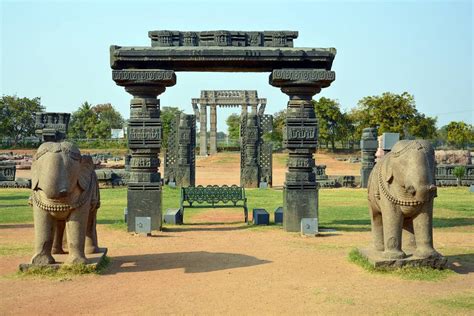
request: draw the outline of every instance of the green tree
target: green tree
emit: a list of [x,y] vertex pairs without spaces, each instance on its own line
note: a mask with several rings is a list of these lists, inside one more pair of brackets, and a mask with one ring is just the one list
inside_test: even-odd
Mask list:
[[452,121],[447,126],[447,140],[449,144],[455,146],[459,148],[465,149],[466,148],[474,143],[474,127],[471,125],[461,121],[460,122]]
[[390,132],[398,132],[404,139],[406,130],[412,136],[429,139],[433,139],[436,135],[436,118],[427,117],[417,111],[414,96],[406,92],[399,94],[386,92],[379,96],[368,96],[361,99],[358,103],[357,108],[351,111],[350,117],[357,127],[355,130],[356,136],[359,139],[363,128],[374,126],[378,126],[379,133]]
[[462,177],[464,177],[466,170],[464,166],[456,166],[453,171],[453,175],[456,177],[457,181],[457,186],[461,186],[461,181]]
[[71,116],[69,127],[68,136],[71,138],[82,139],[89,138],[97,138],[95,129],[99,122],[96,114],[93,110],[91,105],[86,101],[80,106],[78,110],[74,111]]
[[240,137],[240,128],[241,116],[237,114],[233,113],[226,119],[226,123],[228,128],[228,136],[230,140],[234,141],[238,141]]
[[168,137],[170,130],[172,120],[175,120],[183,111],[176,107],[162,107],[161,110],[161,115],[160,115],[162,126],[162,147],[167,148],[168,141]]
[[318,101],[312,100],[318,121],[319,135],[319,141],[326,143],[326,147],[330,142],[333,152],[335,149],[335,145],[336,141],[346,141],[352,133],[353,126],[349,117],[340,110],[340,106],[337,100],[321,97]]
[[285,125],[286,115],[286,110],[282,110],[273,114],[273,121],[272,132],[269,137],[272,142],[273,142],[275,150],[276,148],[280,148],[282,147],[283,135],[283,129]]
[[111,129],[118,129],[122,128],[124,124],[124,120],[122,116],[109,102],[105,104],[99,104],[92,107],[92,111],[94,112],[97,117],[98,123],[94,128],[94,132],[97,138],[105,139],[110,138],[111,134]]
[[35,112],[42,112],[44,109],[40,102],[40,98],[36,97],[32,99],[26,98],[20,98],[15,95],[11,96],[7,95],[3,95],[0,99],[0,138],[9,137],[13,139],[13,145],[16,145],[22,138],[33,135],[35,131]]

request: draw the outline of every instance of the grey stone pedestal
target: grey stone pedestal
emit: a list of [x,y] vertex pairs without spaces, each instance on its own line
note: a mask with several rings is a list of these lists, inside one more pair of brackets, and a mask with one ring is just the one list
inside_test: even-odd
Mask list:
[[429,267],[437,269],[443,269],[447,267],[447,258],[440,255],[441,256],[426,258],[421,258],[414,256],[410,251],[405,251],[408,257],[401,259],[387,259],[382,257],[382,252],[374,250],[373,248],[363,248],[359,250],[360,254],[364,257],[376,268],[399,268],[404,266],[415,267]]

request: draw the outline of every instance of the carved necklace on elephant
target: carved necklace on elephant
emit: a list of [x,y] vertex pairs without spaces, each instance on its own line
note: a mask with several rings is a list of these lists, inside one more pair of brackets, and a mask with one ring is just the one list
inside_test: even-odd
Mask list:
[[71,204],[59,203],[54,202],[46,198],[40,196],[39,191],[33,191],[32,195],[32,199],[33,203],[41,209],[45,211],[56,212],[66,212],[81,207],[87,200],[90,196],[90,191],[92,186],[90,185],[88,190],[82,192],[76,202]]

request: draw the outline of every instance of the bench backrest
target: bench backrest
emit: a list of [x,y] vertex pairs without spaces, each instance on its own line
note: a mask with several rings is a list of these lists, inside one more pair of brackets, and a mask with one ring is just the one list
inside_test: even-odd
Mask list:
[[181,187],[181,198],[183,202],[186,201],[190,203],[220,203],[218,202],[226,203],[230,201],[234,203],[245,200],[245,191],[244,187],[240,187],[236,185],[229,186],[225,185],[221,186],[215,185],[209,185],[205,187],[199,185],[195,187]]

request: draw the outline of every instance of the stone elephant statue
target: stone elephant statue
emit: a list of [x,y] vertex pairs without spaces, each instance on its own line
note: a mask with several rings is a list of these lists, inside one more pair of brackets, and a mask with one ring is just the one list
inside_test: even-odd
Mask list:
[[434,149],[428,141],[422,140],[403,140],[396,143],[390,152],[377,162],[369,177],[368,192],[369,208],[375,250],[382,252],[382,257],[389,259],[398,259],[405,258],[406,254],[402,249],[402,229],[407,236],[408,245],[404,248],[414,248],[414,257],[423,258],[432,258],[441,256],[433,248],[433,201],[436,196],[435,173],[435,162]]
[[34,157],[31,170],[32,174],[32,186],[31,203],[33,207],[35,232],[35,254],[30,263],[41,265],[55,263],[52,253],[63,253],[62,247],[64,227],[66,228],[67,240],[69,254],[66,263],[86,263],[85,252],[92,253],[99,251],[96,228],[96,214],[100,204],[100,197],[97,179],[94,169],[93,161],[90,156],[82,156],[78,148],[70,142],[49,142],[41,144]]

